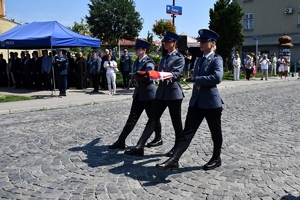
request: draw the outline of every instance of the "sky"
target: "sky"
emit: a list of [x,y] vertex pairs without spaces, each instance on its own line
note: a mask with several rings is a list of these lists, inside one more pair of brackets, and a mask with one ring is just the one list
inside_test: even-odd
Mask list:
[[[71,27],[74,25],[74,21],[80,23],[82,18],[89,14],[89,9],[87,4],[89,4],[91,0],[25,0],[5,0],[6,14],[6,19],[13,19],[19,23],[30,23],[36,21],[57,21],[63,25]],[[192,37],[198,37],[198,30],[203,28],[207,29],[209,25],[209,10],[213,7],[216,0],[175,0],[175,6],[182,6],[182,14],[175,17],[175,24],[178,34],[185,32]],[[166,5],[173,5],[173,0],[135,0],[136,10],[144,20],[143,28],[140,32],[138,38],[146,38],[148,31],[152,32],[152,27],[156,20],[163,19],[172,19],[171,15],[166,13]],[[154,39],[158,39],[154,34]]]

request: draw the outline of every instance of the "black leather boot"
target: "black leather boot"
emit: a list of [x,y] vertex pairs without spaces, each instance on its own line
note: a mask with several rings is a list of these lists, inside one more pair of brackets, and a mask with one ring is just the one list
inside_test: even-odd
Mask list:
[[205,170],[211,170],[216,168],[217,167],[221,166],[221,158],[219,157],[217,158],[211,158],[209,162],[204,165],[203,168]]
[[133,148],[125,151],[124,153],[128,155],[137,156],[144,156],[144,147],[139,145],[138,145]]
[[174,147],[167,153],[166,154],[167,157],[172,157],[174,154],[175,147]]
[[107,148],[111,149],[125,149],[125,141],[120,140],[118,138],[118,140]]
[[110,149],[125,149],[125,141],[127,137],[129,134],[128,132],[127,134],[127,132],[123,130],[120,135],[117,141],[113,144],[108,147]]
[[212,158],[211,158],[209,162],[205,164],[203,168],[204,170],[208,170],[215,169],[217,167],[221,166],[221,160],[220,156],[221,152],[221,149],[214,149]]
[[172,157],[170,158],[164,162],[160,164],[156,164],[155,168],[156,167],[158,169],[163,170],[167,170],[169,169],[173,171],[178,171],[179,166],[178,161],[179,160],[174,157]]
[[148,146],[149,148],[159,146],[163,144],[163,142],[161,138],[156,139],[158,138],[154,138],[154,140],[147,144],[147,148]]

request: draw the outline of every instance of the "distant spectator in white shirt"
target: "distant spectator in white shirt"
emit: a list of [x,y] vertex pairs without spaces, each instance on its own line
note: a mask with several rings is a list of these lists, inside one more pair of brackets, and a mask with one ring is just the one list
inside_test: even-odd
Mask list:
[[261,79],[262,81],[265,75],[265,80],[268,80],[268,66],[270,61],[268,60],[267,55],[264,55],[263,58],[260,63],[261,65]]
[[240,76],[241,58],[240,60],[239,54],[236,54],[233,60],[234,77],[234,81],[238,81]]

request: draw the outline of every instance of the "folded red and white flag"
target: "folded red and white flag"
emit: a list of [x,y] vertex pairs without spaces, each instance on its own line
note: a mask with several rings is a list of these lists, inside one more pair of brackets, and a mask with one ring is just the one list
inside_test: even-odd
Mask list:
[[149,79],[152,80],[162,80],[169,79],[173,77],[173,74],[169,72],[159,72],[154,70],[150,70],[149,72],[148,70]]

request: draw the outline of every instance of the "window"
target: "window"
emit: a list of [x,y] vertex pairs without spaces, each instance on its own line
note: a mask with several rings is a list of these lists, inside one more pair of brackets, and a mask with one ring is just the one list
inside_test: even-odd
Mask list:
[[253,13],[247,13],[249,14],[245,14],[244,19],[244,29],[247,30],[252,30],[253,28]]

